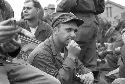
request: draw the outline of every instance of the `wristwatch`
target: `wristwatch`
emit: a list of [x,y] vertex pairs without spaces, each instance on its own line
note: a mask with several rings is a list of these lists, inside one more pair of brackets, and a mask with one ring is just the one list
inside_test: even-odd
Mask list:
[[72,61],[73,59],[73,62],[77,63],[78,62],[78,58],[76,58],[72,56],[68,57],[70,56],[67,57],[70,58]]

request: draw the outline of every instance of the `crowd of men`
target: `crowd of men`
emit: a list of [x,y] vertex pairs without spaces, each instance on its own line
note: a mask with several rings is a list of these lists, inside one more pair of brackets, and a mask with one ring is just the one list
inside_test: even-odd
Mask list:
[[[124,73],[125,66],[124,63],[124,44],[114,49],[111,49],[112,44],[107,44],[108,47],[105,49],[101,49],[107,46],[101,46],[101,44],[97,43],[97,36],[99,25],[98,14],[104,13],[105,5],[105,0],[61,0],[57,6],[57,8],[49,8],[43,9],[39,1],[35,0],[25,0],[23,8],[22,7],[21,17],[19,21],[13,20],[14,14],[13,10],[8,2],[4,0],[0,0],[0,84],[112,84],[125,84]],[[40,41],[40,43],[34,47],[33,46],[29,46],[32,50],[26,55],[28,55],[26,60],[22,59],[18,59],[21,50],[27,50],[23,44],[22,39],[18,37],[20,34],[35,40]],[[124,30],[121,32],[122,36],[122,42],[125,37],[124,34]],[[122,60],[122,63],[118,64],[118,60]],[[114,74],[117,75],[114,79]],[[50,7],[54,7],[51,4]],[[115,74],[119,72],[119,75]],[[10,60],[11,57],[11,62]],[[113,78],[112,76],[113,73]]]

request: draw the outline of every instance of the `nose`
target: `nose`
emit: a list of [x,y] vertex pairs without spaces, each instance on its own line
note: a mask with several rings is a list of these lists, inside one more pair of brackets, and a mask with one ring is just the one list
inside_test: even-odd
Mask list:
[[23,8],[23,13],[27,13],[27,8],[25,8],[24,10]]
[[70,35],[72,38],[73,40],[76,36],[76,35],[74,31],[73,30],[70,34]]

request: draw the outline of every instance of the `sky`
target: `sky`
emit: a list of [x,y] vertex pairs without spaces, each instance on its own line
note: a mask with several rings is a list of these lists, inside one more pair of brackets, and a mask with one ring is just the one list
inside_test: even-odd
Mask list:
[[[20,14],[23,7],[23,4],[24,0],[5,0],[8,1],[10,3],[15,13],[15,19],[19,20],[20,18]],[[43,8],[44,7],[45,7],[49,4],[55,4],[56,6],[56,1],[58,0],[39,0]],[[122,5],[125,6],[125,0],[109,0],[114,2]]]

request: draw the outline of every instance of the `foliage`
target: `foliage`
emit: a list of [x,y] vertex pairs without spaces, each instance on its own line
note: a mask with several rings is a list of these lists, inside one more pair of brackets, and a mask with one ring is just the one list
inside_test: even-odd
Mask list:
[[99,18],[99,27],[97,39],[98,42],[103,43],[107,41],[107,37],[106,39],[105,34],[107,31],[111,26],[111,22],[109,22],[109,21],[105,19]]

